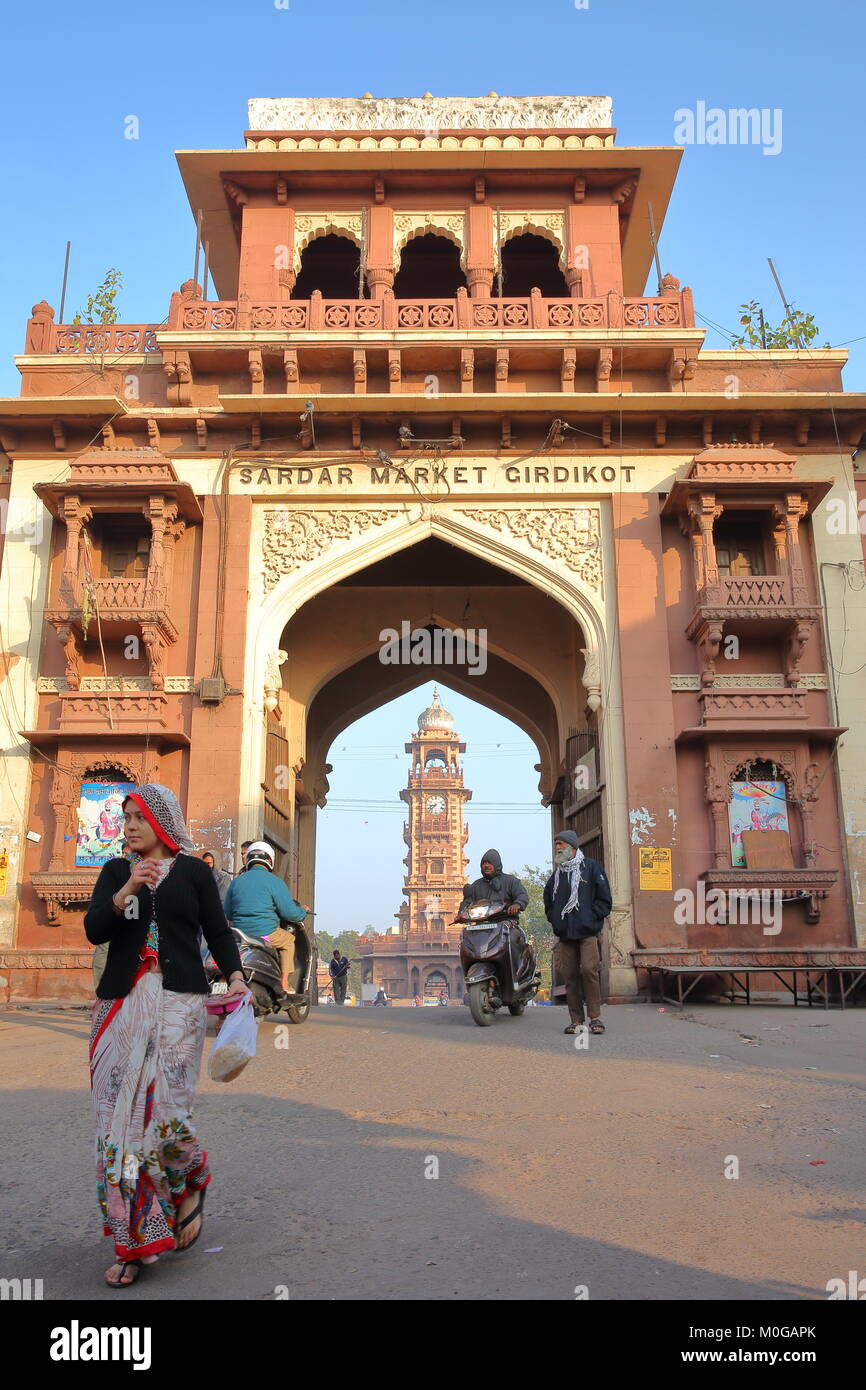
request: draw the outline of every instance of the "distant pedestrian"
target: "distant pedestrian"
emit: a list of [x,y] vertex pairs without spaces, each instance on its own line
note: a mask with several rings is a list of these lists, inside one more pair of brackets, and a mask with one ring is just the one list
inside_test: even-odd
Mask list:
[[221,903],[224,903],[227,891],[232,882],[232,875],[226,871],[216,866],[214,855],[208,851],[201,855],[202,860],[209,865],[216,881]]
[[242,843],[240,847],[241,853],[241,867],[237,874],[243,873],[246,867],[246,863],[247,853],[250,847],[255,842],[251,841],[247,841]]
[[387,1006],[388,1001],[386,993],[382,987],[380,987],[374,1001],[374,1006],[377,1005]]
[[348,978],[349,960],[336,948],[328,967],[333,986],[335,1004],[344,1005],[346,997]]
[[570,1023],[563,1032],[572,1034],[585,1024],[585,1005],[589,1012],[589,1031],[600,1035],[605,1029],[600,1017],[601,999],[600,994],[601,932],[612,907],[610,888],[601,864],[582,855],[575,832],[564,831],[557,834],[554,844],[554,870],[544,888],[543,897],[546,916],[558,940],[556,951],[557,964],[565,986]]

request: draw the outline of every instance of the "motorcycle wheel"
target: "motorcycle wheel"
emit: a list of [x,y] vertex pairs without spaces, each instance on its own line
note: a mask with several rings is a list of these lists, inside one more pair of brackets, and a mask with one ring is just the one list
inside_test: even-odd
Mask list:
[[510,1004],[508,1006],[510,1014],[515,1017],[519,1017],[523,1015],[526,1005],[526,1001]]
[[254,1013],[257,1018],[264,1016],[270,1013],[273,1007],[272,999],[268,990],[262,985],[256,982],[251,982],[250,987],[253,997],[253,1001]]
[[286,1006],[285,1011],[291,1023],[296,1024],[302,1024],[308,1019],[310,1011],[310,1000],[308,995],[303,1002]]
[[489,986],[487,982],[469,985],[469,1005],[472,1018],[477,1025],[483,1027],[490,1026],[494,1018],[494,1009],[490,1006],[489,993]]

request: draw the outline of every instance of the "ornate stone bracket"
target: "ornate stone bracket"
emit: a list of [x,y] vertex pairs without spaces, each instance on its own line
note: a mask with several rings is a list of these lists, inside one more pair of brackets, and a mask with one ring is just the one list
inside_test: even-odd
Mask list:
[[288,659],[288,653],[281,649],[269,654],[267,658],[264,685],[264,707],[266,711],[272,713],[279,709],[279,699],[282,689],[282,681],[280,668]]
[[585,659],[582,682],[587,694],[587,707],[594,713],[601,707],[601,678],[599,654],[597,650],[587,649],[580,649]]

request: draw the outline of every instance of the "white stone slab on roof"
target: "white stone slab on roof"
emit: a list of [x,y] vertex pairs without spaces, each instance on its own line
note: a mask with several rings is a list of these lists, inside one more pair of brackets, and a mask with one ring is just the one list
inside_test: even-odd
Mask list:
[[559,96],[417,97],[368,98],[253,98],[248,101],[249,130],[308,131],[455,130],[468,129],[503,130],[580,130],[612,127],[612,99],[607,96]]

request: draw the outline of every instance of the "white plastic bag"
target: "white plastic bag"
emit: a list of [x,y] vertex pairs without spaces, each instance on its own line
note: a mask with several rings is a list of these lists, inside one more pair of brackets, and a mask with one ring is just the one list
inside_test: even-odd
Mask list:
[[257,1026],[251,998],[247,997],[242,1004],[226,1017],[216,1038],[209,1059],[208,1074],[212,1080],[228,1082],[236,1078],[256,1053]]

